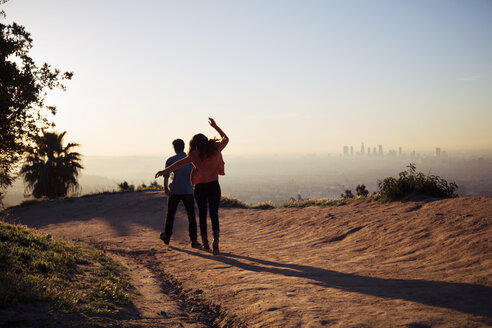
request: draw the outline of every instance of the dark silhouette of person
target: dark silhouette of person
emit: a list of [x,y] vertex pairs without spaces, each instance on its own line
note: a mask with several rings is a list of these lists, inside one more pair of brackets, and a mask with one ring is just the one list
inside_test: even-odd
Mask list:
[[220,232],[218,211],[221,197],[221,191],[218,179],[218,175],[224,175],[224,162],[221,153],[228,143],[229,139],[224,132],[220,129],[212,118],[209,118],[209,124],[220,134],[221,140],[209,139],[203,134],[196,134],[190,141],[190,146],[187,156],[179,160],[164,170],[157,172],[155,176],[156,178],[174,171],[191,163],[193,164],[191,179],[194,186],[194,193],[199,213],[199,220],[203,246],[206,250],[210,249],[208,242],[207,229],[207,206],[209,209],[214,240],[212,244],[214,256],[219,254],[219,236]]
[[[194,204],[193,188],[191,182],[191,173],[193,168],[191,164],[188,164],[173,172],[164,175],[164,188],[165,192],[168,197],[167,212],[165,223],[165,230],[161,233],[160,237],[168,246],[172,234],[176,210],[180,200],[183,204],[187,213],[189,226],[189,235],[192,247],[195,248],[201,249],[202,245],[197,240],[197,228]],[[177,139],[172,142],[176,155],[173,156],[167,159],[166,166],[167,167],[186,157],[184,150],[184,141],[181,139]],[[172,174],[172,182],[168,185],[171,174]]]

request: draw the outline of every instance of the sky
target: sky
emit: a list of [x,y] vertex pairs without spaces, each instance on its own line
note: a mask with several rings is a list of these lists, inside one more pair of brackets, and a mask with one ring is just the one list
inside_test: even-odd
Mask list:
[[491,150],[492,143],[492,0],[368,1],[276,1],[203,1],[115,1],[11,0],[0,6],[7,16],[4,22],[15,22],[25,26],[35,41],[30,55],[39,63],[46,62],[62,70],[74,72],[73,80],[67,83],[67,92],[55,91],[48,94],[47,105],[57,105],[58,112],[54,119],[58,131],[68,131],[66,140],[81,144],[80,152],[86,155],[157,155],[170,152],[172,139],[181,138],[187,142],[197,132],[211,137],[218,135],[207,123],[207,117],[213,117],[231,139],[227,152],[235,155],[272,154],[340,153],[346,144],[360,150],[361,141],[372,148],[382,144],[384,149],[429,150],[440,147],[444,150]]

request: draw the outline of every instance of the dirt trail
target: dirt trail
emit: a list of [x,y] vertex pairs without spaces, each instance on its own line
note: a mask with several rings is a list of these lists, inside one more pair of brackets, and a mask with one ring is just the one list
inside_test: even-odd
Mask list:
[[221,209],[221,256],[213,256],[209,253],[192,249],[187,234],[187,223],[182,208],[178,211],[175,230],[169,247],[159,240],[165,209],[165,198],[162,192],[140,192],[134,193],[96,196],[41,204],[17,209],[13,213],[23,223],[56,235],[89,243],[116,257],[130,268],[135,285],[142,295],[135,299],[135,304],[142,314],[131,325],[200,327],[210,325],[213,319],[218,326],[279,327],[466,327],[492,326],[492,198],[470,197],[430,202],[381,204],[374,202],[364,202],[332,208],[279,209],[267,210]]
[[108,254],[130,269],[129,272],[131,282],[138,292],[133,298],[133,302],[139,312],[139,317],[125,323],[135,326],[149,327],[184,327],[197,328],[210,327],[213,320],[213,316],[204,320],[196,315],[187,311],[187,307],[180,304],[179,300],[176,296],[166,292],[162,285],[161,277],[150,270],[139,259],[134,259],[130,256],[113,253]]

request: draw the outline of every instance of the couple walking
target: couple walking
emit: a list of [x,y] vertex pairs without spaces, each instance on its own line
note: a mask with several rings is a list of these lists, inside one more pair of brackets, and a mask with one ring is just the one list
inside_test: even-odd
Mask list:
[[[168,209],[165,226],[165,230],[161,235],[161,239],[168,245],[172,234],[174,219],[177,207],[181,200],[184,205],[189,219],[189,234],[193,248],[203,248],[197,240],[197,230],[194,207],[194,198],[197,202],[200,229],[204,250],[210,250],[207,233],[207,207],[208,207],[212,224],[213,238],[212,246],[214,255],[219,255],[219,221],[218,212],[221,195],[220,186],[218,182],[218,175],[224,175],[224,163],[221,152],[225,148],[229,141],[228,137],[217,125],[213,119],[209,117],[209,123],[219,134],[221,139],[209,139],[203,134],[197,134],[190,140],[188,154],[184,153],[184,142],[180,139],[173,140],[173,144],[176,154],[167,160],[165,169],[156,173],[154,177],[164,176],[164,188],[168,198]],[[173,181],[168,187],[168,181],[171,173],[173,173]]]

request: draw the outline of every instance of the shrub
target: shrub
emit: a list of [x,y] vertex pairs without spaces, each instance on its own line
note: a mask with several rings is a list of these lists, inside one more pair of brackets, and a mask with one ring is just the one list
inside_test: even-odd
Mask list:
[[128,184],[127,180],[122,182],[118,184],[119,191],[133,191],[135,190],[135,186],[132,184]]
[[163,186],[161,185],[156,181],[152,181],[148,187],[149,189],[154,190],[159,189],[163,189]]
[[407,171],[400,172],[398,178],[389,177],[378,183],[378,193],[381,200],[386,201],[399,200],[414,195],[421,195],[433,197],[446,198],[456,197],[457,184],[453,182],[449,183],[441,177],[433,175],[426,175],[421,172],[417,173],[415,164],[409,163]]
[[270,201],[263,202],[257,203],[253,205],[250,205],[244,202],[237,198],[231,196],[225,195],[224,194],[221,198],[220,203],[220,207],[229,208],[241,208],[262,209],[271,209],[275,208],[275,205]]
[[237,198],[225,195],[224,194],[221,198],[220,203],[220,207],[235,208],[248,208],[249,206],[245,203]]
[[289,208],[302,208],[312,206],[319,206],[323,207],[332,206],[336,207],[337,206],[345,205],[346,203],[344,199],[308,199],[306,200],[299,201],[291,200],[289,201],[281,204],[280,207]]
[[250,208],[255,209],[274,209],[275,207],[275,205],[270,201],[265,201],[267,202],[262,202],[251,205]]
[[147,185],[144,183],[143,183],[137,187],[138,192],[139,191],[144,190],[156,190],[163,189],[163,186],[161,185],[156,181],[152,181],[149,185]]
[[341,198],[345,198],[343,199],[350,198],[354,198],[354,195],[353,195],[351,190],[349,189],[348,189],[344,191],[346,192],[341,194]]
[[365,196],[367,196],[369,192],[366,188],[364,184],[360,185],[357,185],[356,190],[357,196],[367,197]]

